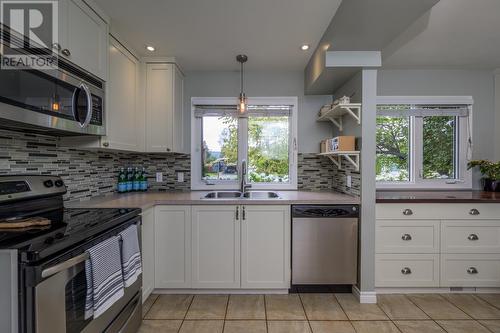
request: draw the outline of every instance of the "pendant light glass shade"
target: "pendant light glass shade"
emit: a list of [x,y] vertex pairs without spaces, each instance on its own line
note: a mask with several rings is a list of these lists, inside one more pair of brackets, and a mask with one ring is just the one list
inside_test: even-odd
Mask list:
[[240,73],[241,85],[240,94],[238,100],[238,112],[240,116],[246,116],[247,110],[247,98],[244,92],[243,91],[243,65],[248,59],[249,58],[245,55],[239,55],[235,58],[240,64]]

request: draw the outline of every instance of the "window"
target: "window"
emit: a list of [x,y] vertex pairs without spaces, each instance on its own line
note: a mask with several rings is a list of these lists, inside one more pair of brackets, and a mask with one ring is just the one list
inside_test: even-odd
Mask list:
[[471,133],[470,126],[472,98],[456,97],[439,98],[423,97],[379,97],[377,109],[376,154],[376,179],[378,188],[471,188],[471,174],[466,165],[471,153]]
[[193,114],[192,121],[192,189],[235,189],[239,187],[242,161],[247,161],[247,170],[246,181],[251,184],[253,189],[296,189],[296,122],[297,98],[249,98],[248,113],[246,117],[239,117],[234,99],[226,98],[192,98],[192,105]]

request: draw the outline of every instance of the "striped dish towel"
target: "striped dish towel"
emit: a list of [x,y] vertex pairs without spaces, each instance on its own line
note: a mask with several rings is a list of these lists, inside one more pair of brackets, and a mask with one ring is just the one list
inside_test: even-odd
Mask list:
[[85,310],[85,319],[92,317],[97,318],[103,313],[124,295],[124,286],[121,266],[119,237],[114,236],[96,245],[88,250],[89,258],[85,263],[87,284],[87,288]]
[[141,254],[139,246],[138,231],[138,226],[134,224],[129,227],[120,233],[119,236],[122,240],[121,245],[121,263],[123,271],[123,275],[125,287],[132,285],[137,279],[142,272]]

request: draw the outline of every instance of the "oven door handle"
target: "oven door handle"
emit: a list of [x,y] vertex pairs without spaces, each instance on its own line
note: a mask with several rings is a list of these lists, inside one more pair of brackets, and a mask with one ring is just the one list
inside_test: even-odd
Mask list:
[[64,271],[88,259],[89,259],[89,254],[86,252],[67,260],[61,263],[45,269],[42,271],[41,276],[42,278],[46,278],[56,274],[62,271]]

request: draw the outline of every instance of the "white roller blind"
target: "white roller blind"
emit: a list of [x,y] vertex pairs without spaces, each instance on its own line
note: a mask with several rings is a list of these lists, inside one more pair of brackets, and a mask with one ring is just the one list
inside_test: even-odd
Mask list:
[[[248,105],[248,110],[246,116],[250,116],[263,117],[290,116],[292,109],[292,105]],[[195,105],[194,115],[198,118],[205,116],[211,116],[226,117],[224,116],[238,117],[239,115],[236,105]]]
[[448,116],[469,117],[469,105],[413,105],[403,104],[399,105],[395,104],[387,104],[385,105],[377,105],[377,115],[389,117],[408,117],[413,116],[417,117],[436,116]]

